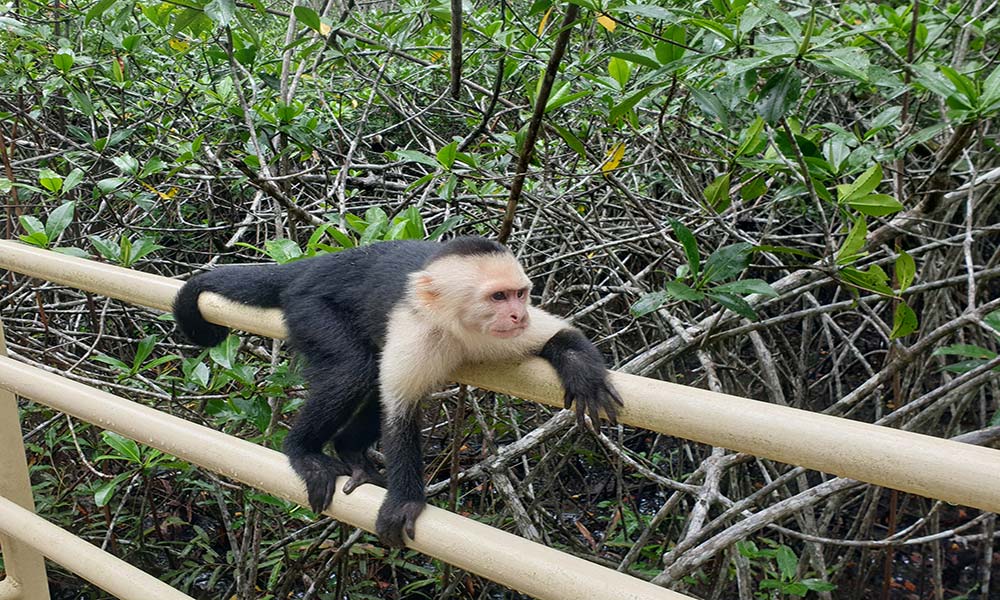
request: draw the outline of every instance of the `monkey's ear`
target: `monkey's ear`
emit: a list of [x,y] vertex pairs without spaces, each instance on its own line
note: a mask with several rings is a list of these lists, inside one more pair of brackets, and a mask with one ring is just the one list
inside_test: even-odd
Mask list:
[[422,271],[414,274],[412,278],[412,284],[415,296],[418,301],[427,305],[434,305],[440,296],[440,292],[437,288],[436,283],[432,275],[426,271]]

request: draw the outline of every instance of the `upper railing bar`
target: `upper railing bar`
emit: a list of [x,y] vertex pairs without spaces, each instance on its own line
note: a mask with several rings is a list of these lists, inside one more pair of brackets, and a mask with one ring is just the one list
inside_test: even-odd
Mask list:
[[[623,423],[846,477],[995,512],[1000,512],[1000,479],[994,476],[1000,466],[1000,451],[733,396],[615,372],[611,375],[626,404],[618,417]],[[179,282],[73,257],[68,257],[7,241],[0,241],[0,267],[153,307],[168,309]],[[455,380],[561,408],[561,389],[551,368],[542,359],[532,359],[516,365],[472,365],[457,371]],[[199,305],[208,320],[265,335],[280,337],[285,333],[278,310],[251,309],[212,294],[202,294]],[[157,295],[141,288],[148,277]]]
[[[0,386],[18,394],[236,480],[298,504],[306,505],[305,489],[281,453],[165,413],[4,357],[0,357]],[[690,598],[643,581],[433,506],[428,506],[417,521],[416,539],[408,543],[409,547],[537,598],[556,600],[578,600],[582,598],[635,600],[646,599],[686,600]],[[384,496],[384,489],[371,485],[363,485],[347,496],[340,491],[347,478],[342,476],[337,483],[338,491],[326,513],[341,521],[373,532],[376,511]]]

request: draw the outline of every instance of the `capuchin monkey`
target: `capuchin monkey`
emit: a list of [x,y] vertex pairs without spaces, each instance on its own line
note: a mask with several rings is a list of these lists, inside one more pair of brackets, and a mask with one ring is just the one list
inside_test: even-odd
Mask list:
[[[200,346],[211,347],[227,338],[228,328],[205,321],[196,304],[200,292],[212,292],[246,305],[282,308],[292,349],[303,356],[310,395],[283,444],[292,467],[305,483],[311,509],[318,514],[332,501],[337,476],[349,476],[343,492],[348,494],[364,482],[387,486],[388,492],[378,514],[376,530],[384,544],[403,546],[403,533],[413,539],[415,521],[426,504],[420,441],[419,402],[445,383],[457,366],[473,362],[518,359],[537,354],[550,362],[562,383],[566,409],[574,403],[580,423],[587,413],[596,424],[602,412],[614,423],[622,400],[610,382],[601,353],[577,330],[558,318],[529,304],[530,281],[516,259],[503,245],[478,237],[460,237],[448,242],[404,241],[384,242],[280,265],[227,266],[192,277],[179,291],[173,306],[176,323],[187,338]],[[384,478],[365,455],[381,434],[386,470]],[[324,446],[331,440],[336,457],[324,453]]]

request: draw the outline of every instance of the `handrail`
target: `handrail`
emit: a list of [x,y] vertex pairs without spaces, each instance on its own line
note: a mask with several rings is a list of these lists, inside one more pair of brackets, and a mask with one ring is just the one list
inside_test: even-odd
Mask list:
[[33,549],[114,595],[122,600],[192,600],[194,599],[141,570],[77,537],[7,499],[0,496],[0,532],[28,544]]
[[[1000,512],[1000,480],[995,475],[1000,466],[1000,451],[778,405],[620,373],[611,374],[626,404],[618,418],[624,423],[717,446],[993,512]],[[53,253],[10,241],[0,241],[0,267],[167,311],[180,281]],[[458,381],[561,408],[561,389],[551,368],[539,358],[516,364],[487,364],[466,366],[455,373]],[[212,294],[202,294],[198,304],[207,320],[278,338],[285,334],[279,311],[245,307]]]
[[[5,357],[0,357],[0,386],[55,409],[136,440],[167,453],[298,504],[307,505],[305,489],[281,453],[165,413]],[[557,600],[578,600],[582,598],[691,600],[685,596],[433,506],[428,506],[417,521],[416,539],[408,543],[409,547],[537,598]],[[384,489],[364,484],[347,496],[339,491],[347,478],[342,476],[337,482],[338,492],[325,513],[343,522],[374,532],[375,513],[384,496]],[[0,515],[0,532],[4,525]]]

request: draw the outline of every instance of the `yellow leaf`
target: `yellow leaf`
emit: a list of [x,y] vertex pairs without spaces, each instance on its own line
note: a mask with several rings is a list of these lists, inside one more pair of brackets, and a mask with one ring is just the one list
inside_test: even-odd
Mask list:
[[431,62],[437,62],[443,58],[444,57],[444,53],[439,51],[435,51],[431,52],[430,57]]
[[544,15],[539,24],[537,32],[537,36],[541,37],[545,29],[548,20],[554,8],[552,5]]
[[323,37],[328,36],[332,30],[332,27],[326,23],[321,22],[320,27],[320,32]]
[[173,38],[168,42],[172,49],[178,52],[182,52],[188,50],[190,43],[186,41]]
[[610,32],[614,32],[617,26],[617,24],[615,20],[601,12],[597,18],[598,23]]
[[602,173],[607,175],[617,168],[623,159],[626,147],[626,144],[622,142],[617,142],[607,154],[604,162],[601,167]]

